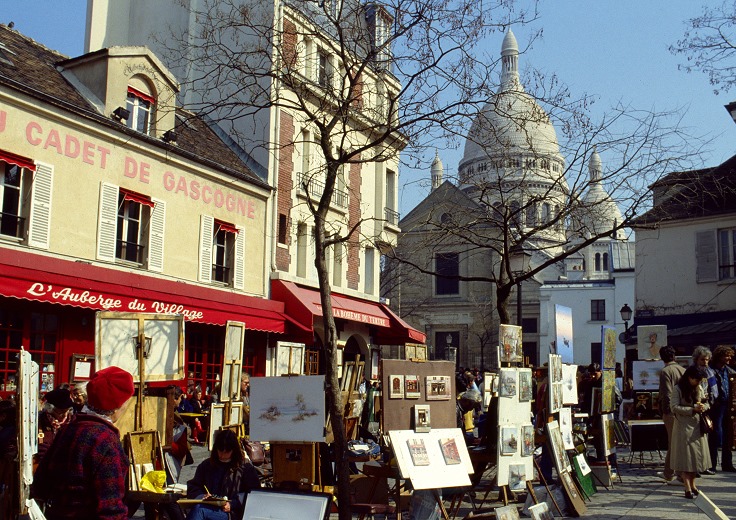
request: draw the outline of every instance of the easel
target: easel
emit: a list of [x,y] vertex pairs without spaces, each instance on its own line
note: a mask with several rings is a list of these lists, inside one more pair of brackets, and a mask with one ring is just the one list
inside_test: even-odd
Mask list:
[[[546,480],[543,475],[540,467],[536,459],[533,462],[541,483],[543,484],[547,492],[547,494],[551,499],[560,516],[564,516],[563,515],[562,511],[553,494]],[[535,505],[539,503],[533,488],[533,481],[527,479],[526,484],[527,490],[531,497]],[[506,503],[503,505],[507,505]]]
[[323,490],[319,448],[318,443],[310,442],[299,443],[295,442],[272,442],[271,445],[274,487],[286,489],[306,491],[319,491]]

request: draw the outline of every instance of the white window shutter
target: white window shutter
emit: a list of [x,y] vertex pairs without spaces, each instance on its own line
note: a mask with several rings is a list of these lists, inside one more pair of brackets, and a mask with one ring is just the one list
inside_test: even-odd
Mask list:
[[200,242],[199,267],[199,281],[207,283],[211,283],[212,279],[212,259],[213,239],[214,217],[207,215],[201,215]]
[[713,282],[718,281],[718,254],[716,229],[696,233],[696,282]]
[[164,252],[164,238],[165,226],[166,206],[164,201],[156,199],[152,199],[155,207],[151,209],[149,238],[148,251],[148,269],[152,271],[159,272],[163,272]]
[[118,203],[118,186],[102,181],[100,191],[99,218],[98,227],[97,259],[107,261],[114,262],[116,257],[117,223]]
[[28,237],[28,246],[44,249],[49,249],[50,233],[51,209],[53,185],[53,166],[43,163],[36,163],[36,171],[33,178],[29,224]]
[[233,268],[233,287],[240,290],[244,289],[244,274],[245,240],[245,230],[238,226],[238,232],[235,238],[234,265]]

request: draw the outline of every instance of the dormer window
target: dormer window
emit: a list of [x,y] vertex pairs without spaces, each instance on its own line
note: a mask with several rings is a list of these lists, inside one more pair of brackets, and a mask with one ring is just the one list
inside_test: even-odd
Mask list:
[[155,100],[152,96],[132,87],[128,86],[127,103],[126,107],[130,114],[126,122],[128,127],[140,132],[147,134],[151,134],[151,121],[155,105]]

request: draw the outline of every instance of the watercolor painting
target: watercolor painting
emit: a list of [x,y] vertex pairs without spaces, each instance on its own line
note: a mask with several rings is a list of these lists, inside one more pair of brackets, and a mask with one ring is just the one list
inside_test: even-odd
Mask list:
[[420,396],[420,388],[419,379],[417,375],[404,375],[404,382],[405,398],[410,399],[418,399]]
[[524,402],[531,401],[533,397],[533,393],[532,374],[531,370],[525,369],[519,370],[519,401]]
[[300,376],[291,378],[279,377],[265,377],[251,378],[250,401],[250,439],[260,441],[288,441],[323,442],[325,421],[324,376]]
[[548,504],[545,502],[540,502],[540,503],[529,507],[529,512],[531,516],[532,520],[554,520],[554,517],[549,508]]
[[532,456],[535,448],[534,439],[534,425],[523,425],[522,428],[521,438],[522,440],[521,451],[521,455],[525,457],[528,456]]
[[426,466],[430,464],[430,462],[426,447],[422,438],[418,438],[407,439],[407,443],[412,461],[415,466]]
[[520,518],[517,506],[512,504],[507,506],[495,508],[494,512],[497,520],[520,520]]
[[501,455],[513,455],[519,453],[519,429],[515,426],[501,426],[500,429],[501,433],[500,437]]
[[509,474],[508,479],[509,487],[511,491],[524,491],[526,484],[526,464],[510,464],[509,467]]
[[414,422],[415,428],[413,429],[417,432],[429,432],[431,429],[430,405],[414,405]]
[[426,400],[449,400],[451,397],[451,382],[449,376],[427,376],[425,380]]
[[455,465],[461,463],[461,459],[459,451],[456,442],[454,438],[440,438],[439,443],[446,465]]
[[389,399],[404,399],[404,375],[389,375]]
[[505,324],[501,324],[499,332],[500,338],[500,347],[499,357],[501,362],[512,363],[519,363],[523,361],[522,327],[518,326]]
[[517,373],[516,369],[501,369],[500,374],[499,396],[504,397],[515,397],[516,393]]
[[556,304],[555,309],[556,350],[556,354],[561,355],[561,362],[568,363],[574,363],[573,348],[573,329],[572,308]]

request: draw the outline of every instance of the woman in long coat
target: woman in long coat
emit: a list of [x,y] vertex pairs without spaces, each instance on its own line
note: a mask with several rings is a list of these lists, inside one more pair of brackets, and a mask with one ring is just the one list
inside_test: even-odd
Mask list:
[[700,414],[710,409],[700,383],[708,376],[703,367],[693,365],[687,369],[675,387],[670,400],[671,409],[675,417],[672,434],[671,459],[671,466],[675,472],[679,472],[685,487],[685,497],[692,500],[700,492],[695,485],[696,474],[705,472],[711,465],[707,436],[701,433],[700,424]]

